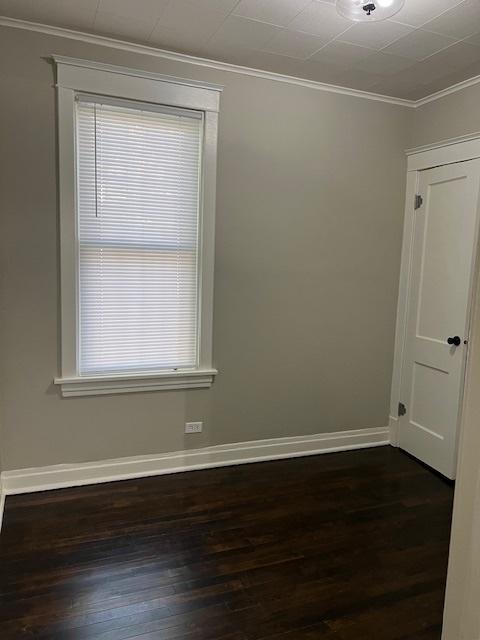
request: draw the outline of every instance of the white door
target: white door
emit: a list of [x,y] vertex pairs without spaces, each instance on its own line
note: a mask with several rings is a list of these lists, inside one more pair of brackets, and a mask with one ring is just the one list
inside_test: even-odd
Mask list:
[[457,432],[461,404],[468,335],[469,307],[476,250],[477,223],[480,183],[480,159],[444,166],[420,172],[418,191],[424,202],[414,211],[413,241],[406,335],[402,373],[401,398],[407,412],[399,418],[399,446],[448,477],[454,479],[456,466]]

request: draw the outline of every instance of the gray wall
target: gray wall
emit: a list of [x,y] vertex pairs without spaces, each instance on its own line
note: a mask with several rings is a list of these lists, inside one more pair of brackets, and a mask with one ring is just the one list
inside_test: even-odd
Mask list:
[[[21,30],[4,28],[0,30],[1,216],[1,266],[0,371],[4,397],[1,418],[5,469],[163,452],[221,443],[387,425],[403,210],[405,163],[403,150],[407,146],[411,111],[402,107],[139,55]],[[53,52],[224,84],[220,122],[216,251],[214,350],[219,374],[212,389],[63,399],[52,384],[59,362],[57,200],[55,134],[55,97],[52,68],[44,58]],[[182,428],[186,419],[205,421],[205,433],[185,438]]]
[[409,147],[415,147],[454,137],[462,136],[480,131],[480,84],[478,84],[447,96],[443,98],[427,104],[414,110]]

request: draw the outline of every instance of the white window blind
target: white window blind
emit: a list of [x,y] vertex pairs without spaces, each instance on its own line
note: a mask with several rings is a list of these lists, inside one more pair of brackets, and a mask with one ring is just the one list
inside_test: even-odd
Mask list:
[[203,119],[199,112],[101,100],[79,95],[76,103],[78,247],[78,352],[79,375],[189,369],[198,367],[198,229]]

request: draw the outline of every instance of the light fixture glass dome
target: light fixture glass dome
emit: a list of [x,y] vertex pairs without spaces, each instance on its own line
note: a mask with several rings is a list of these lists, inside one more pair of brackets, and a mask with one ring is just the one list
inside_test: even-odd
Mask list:
[[371,22],[384,20],[393,16],[403,7],[405,0],[337,0],[336,4],[338,13],[344,17],[357,22]]

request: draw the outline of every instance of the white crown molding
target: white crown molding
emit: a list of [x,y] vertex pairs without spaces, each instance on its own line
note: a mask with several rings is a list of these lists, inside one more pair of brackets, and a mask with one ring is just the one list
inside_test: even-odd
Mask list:
[[[368,92],[287,75],[242,66],[160,49],[152,46],[133,43],[105,36],[88,33],[70,29],[21,20],[0,15],[0,26],[27,30],[80,41],[96,45],[109,47],[140,54],[154,56],[173,61],[186,63],[232,73],[236,73],[328,92],[340,94],[412,108],[417,108],[462,90],[480,83],[480,75],[471,78],[453,85],[423,98],[412,100]],[[134,70],[138,75],[149,76],[148,72],[129,69],[130,76]],[[193,86],[196,81],[184,79],[184,83]],[[211,89],[221,90],[221,86],[212,84]],[[204,83],[199,82],[199,86],[208,86]],[[102,65],[106,67],[115,65]],[[54,59],[60,59],[59,55]]]
[[344,95],[412,108],[416,106],[415,102],[411,100],[393,97],[310,80],[252,68],[169,51],[146,45],[139,44],[99,35],[12,18],[0,16],[0,26],[8,27],[38,32],[54,36],[77,40],[91,44],[109,47],[139,54],[154,56],[173,61],[191,64],[228,72],[251,76],[278,82]]
[[8,495],[40,491],[174,473],[272,460],[285,459],[381,446],[390,444],[388,427],[382,428],[371,428],[295,437],[288,437],[235,443],[149,456],[139,456],[75,464],[55,465],[35,468],[4,471],[1,475],[4,494]]
[[[480,75],[471,78],[417,100],[404,99],[320,82],[306,79],[213,60],[174,52],[157,48],[153,46],[134,43],[105,36],[18,19],[0,16],[0,26],[8,27],[38,32],[54,36],[77,40],[96,45],[109,47],[144,55],[148,55],[228,72],[246,75],[323,91],[382,102],[412,108],[417,108],[462,90],[480,83]],[[185,79],[185,83],[191,85],[196,81],[189,81]],[[211,87],[222,90],[217,84]],[[198,85],[205,86],[201,81]]]
[[414,102],[415,107],[419,107],[447,96],[462,90],[480,83],[480,74],[471,78],[461,82],[455,84],[442,90],[438,91],[423,98],[419,99]]

